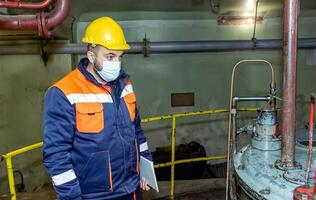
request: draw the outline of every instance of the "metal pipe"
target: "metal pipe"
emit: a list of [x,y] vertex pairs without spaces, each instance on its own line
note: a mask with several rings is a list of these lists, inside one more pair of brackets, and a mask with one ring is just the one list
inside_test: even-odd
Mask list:
[[11,158],[20,154],[22,154],[29,151],[39,148],[43,146],[43,142],[38,142],[40,143],[36,143],[32,145],[21,148],[14,151],[12,151],[6,154],[2,155],[3,159],[6,159]]
[[55,27],[61,24],[68,15],[70,10],[70,1],[68,0],[57,0],[57,2],[55,8],[49,13],[45,13],[41,12],[36,15],[22,15],[14,16],[0,15],[0,29],[3,30],[36,30],[36,28],[39,32],[39,36],[44,38],[48,38],[52,35],[50,31]]
[[8,177],[9,187],[11,198],[11,200],[16,200],[16,193],[15,189],[14,178],[12,162],[12,157],[8,157],[6,160],[6,165]]
[[5,1],[0,2],[0,8],[12,8],[27,9],[31,9],[40,10],[45,8],[49,6],[52,2],[52,0],[44,0],[41,2],[36,3],[30,2],[23,2],[17,1],[13,2]]
[[[193,41],[165,42],[149,42],[149,53],[184,53],[189,52],[193,53],[206,52],[231,51],[236,50],[275,49],[280,49],[282,46],[282,41],[277,39],[272,40],[256,40],[256,45],[255,47],[253,41],[249,40],[236,40],[214,41]],[[81,43],[69,43],[67,44],[48,44],[42,47],[45,54],[86,54],[86,46]],[[33,44],[13,45],[0,45],[0,54],[3,55],[32,54],[39,54],[41,48],[39,44]],[[300,39],[298,42],[298,48],[316,48],[316,38]],[[126,52],[128,54],[143,54],[143,42],[130,42],[131,49]],[[1,26],[1,19],[0,15],[0,28]]]
[[65,19],[68,15],[70,11],[70,0],[59,0],[55,7],[53,11],[49,13],[46,13],[44,14],[48,16],[44,18],[47,18],[47,28],[48,30],[52,29],[57,26],[61,24]]
[[284,64],[283,77],[283,101],[282,124],[282,151],[281,162],[284,169],[287,169],[295,167],[295,135],[296,113],[296,105],[295,101],[296,91],[296,83],[297,61],[297,31],[298,9],[298,0],[284,0],[284,25],[283,60]]
[[233,97],[232,102],[232,109],[237,109],[237,102],[244,101],[268,101],[272,100],[272,97],[270,96],[235,96],[237,97]]
[[232,129],[231,144],[230,143],[229,162],[229,176],[227,177],[229,182],[228,184],[229,190],[229,199],[232,200],[237,200],[236,191],[236,185],[235,180],[233,174],[234,174],[233,161],[233,157],[236,152],[237,145],[236,143],[237,125],[237,112],[235,108],[234,111],[231,112],[232,126],[231,124]]
[[175,183],[174,185],[175,177],[175,154],[176,136],[176,116],[173,115],[172,118],[172,127],[171,150],[171,183],[170,188],[171,186],[170,193],[170,199],[172,200],[174,199],[175,189]]

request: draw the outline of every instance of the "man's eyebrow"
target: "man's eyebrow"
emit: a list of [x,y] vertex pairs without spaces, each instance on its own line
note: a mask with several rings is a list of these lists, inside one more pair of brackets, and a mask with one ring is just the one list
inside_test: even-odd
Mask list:
[[116,54],[109,52],[111,53],[107,53],[104,55],[114,55]]
[[[104,54],[106,56],[110,55],[111,56],[118,56],[114,53],[110,53],[112,52]],[[123,54],[119,55],[119,57],[121,57],[126,53],[121,53]]]

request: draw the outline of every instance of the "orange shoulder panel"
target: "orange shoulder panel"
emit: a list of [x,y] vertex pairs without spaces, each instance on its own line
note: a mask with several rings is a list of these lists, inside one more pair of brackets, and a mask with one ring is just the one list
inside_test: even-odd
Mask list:
[[74,94],[74,93],[79,94],[92,94],[90,93],[96,94],[107,93],[105,89],[96,85],[90,81],[77,69],[76,69],[69,73],[63,78],[55,83],[53,86],[55,86],[62,90],[65,95]]

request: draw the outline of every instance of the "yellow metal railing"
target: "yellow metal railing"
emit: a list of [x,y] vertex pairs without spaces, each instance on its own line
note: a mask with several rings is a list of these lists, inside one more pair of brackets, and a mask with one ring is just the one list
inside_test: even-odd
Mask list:
[[[163,116],[149,118],[141,119],[142,123],[144,123],[161,120],[172,119],[171,146],[171,162],[156,164],[154,168],[158,168],[171,166],[171,182],[170,195],[170,199],[174,200],[175,186],[174,182],[175,174],[175,165],[180,164],[192,162],[204,161],[211,160],[217,160],[226,159],[226,156],[213,156],[197,158],[185,159],[175,161],[176,134],[176,119],[182,117],[211,114],[230,112],[228,109],[219,109],[217,110],[212,110],[193,112],[175,114]],[[20,154],[39,148],[43,146],[43,142],[40,142],[14,151],[13,151],[6,154],[2,156],[2,159],[5,159],[6,163],[7,172],[8,176],[9,188],[11,196],[11,200],[16,200],[16,195],[14,179],[12,162],[12,158]],[[256,111],[258,108],[243,108],[239,111]]]
[[[170,199],[172,200],[174,199],[175,189],[174,178],[175,180],[175,165],[178,164],[201,161],[226,159],[226,156],[213,156],[198,158],[187,159],[179,160],[175,161],[176,131],[176,118],[192,116],[209,114],[224,113],[229,112],[229,109],[219,109],[215,110],[211,110],[194,112],[182,113],[170,115],[156,117],[148,118],[142,120],[143,123],[148,122],[162,120],[168,119],[172,119],[171,148],[171,162],[164,163],[158,164],[155,165],[155,168],[171,166],[171,172]],[[241,111],[256,111],[259,109],[257,108],[242,108],[238,110]]]
[[39,142],[39,143],[34,144],[17,150],[10,152],[4,155],[2,155],[2,159],[5,159],[6,163],[7,172],[8,176],[9,188],[11,196],[11,200],[16,200],[16,195],[14,179],[13,170],[12,159],[13,157],[18,155],[29,151],[35,149],[40,148],[43,144],[43,142]]

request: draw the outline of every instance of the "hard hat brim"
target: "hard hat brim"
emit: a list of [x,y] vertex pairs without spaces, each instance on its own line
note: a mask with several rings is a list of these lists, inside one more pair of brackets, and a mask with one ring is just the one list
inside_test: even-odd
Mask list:
[[129,50],[131,48],[128,44],[120,45],[105,45],[99,44],[110,50]]

